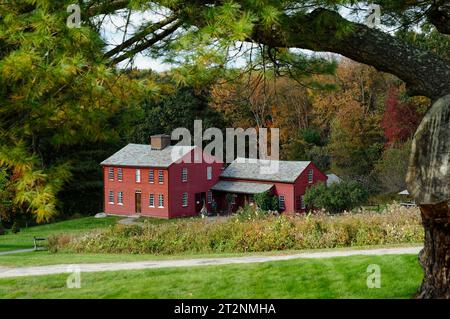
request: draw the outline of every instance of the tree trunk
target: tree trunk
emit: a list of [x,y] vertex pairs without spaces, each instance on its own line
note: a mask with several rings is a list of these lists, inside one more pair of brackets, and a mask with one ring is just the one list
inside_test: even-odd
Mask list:
[[450,299],[450,209],[446,202],[435,205],[424,205],[420,206],[423,223],[425,230],[425,240],[424,249],[420,252],[419,259],[421,265],[424,270],[424,278],[418,293],[414,296],[417,298],[443,298]]
[[424,277],[421,287],[415,297],[420,298],[450,298],[450,209],[449,205],[450,193],[450,171],[449,167],[450,151],[450,94],[435,102],[422,121],[418,128],[413,140],[411,157],[407,177],[408,190],[420,206],[425,234],[424,248],[419,255],[419,260],[424,270]]

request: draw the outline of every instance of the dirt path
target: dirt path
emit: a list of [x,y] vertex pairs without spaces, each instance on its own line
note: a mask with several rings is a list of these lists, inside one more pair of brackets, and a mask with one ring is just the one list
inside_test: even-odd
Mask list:
[[11,268],[0,268],[0,278],[5,278],[23,276],[32,276],[68,273],[70,268],[72,272],[74,267],[80,269],[81,272],[94,272],[109,271],[130,270],[160,268],[181,267],[189,267],[211,265],[240,264],[245,263],[253,263],[277,261],[305,258],[320,258],[341,257],[359,255],[377,255],[400,254],[418,254],[422,247],[404,247],[400,248],[369,249],[365,250],[344,250],[320,252],[302,253],[289,255],[265,256],[252,256],[212,258],[185,259],[177,260],[159,260],[129,262],[107,263],[78,264],[70,265],[52,265],[31,267]]

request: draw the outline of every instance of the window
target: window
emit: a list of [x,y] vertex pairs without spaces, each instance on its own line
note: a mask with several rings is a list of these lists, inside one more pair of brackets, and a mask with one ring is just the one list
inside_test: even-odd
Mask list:
[[118,181],[122,181],[123,179],[123,175],[122,168],[118,168]]
[[285,210],[285,197],[284,195],[280,195],[279,198],[279,209],[281,210]]
[[123,192],[118,192],[118,198],[117,202],[119,205],[123,205]]
[[213,167],[209,166],[207,168],[207,180],[211,180],[212,178],[212,168]]
[[310,169],[308,173],[308,183],[313,183],[313,176],[314,172],[313,169]]
[[184,194],[183,192],[182,199],[182,205],[183,207],[187,207],[188,205],[188,194],[186,191]]
[[110,204],[114,204],[114,191],[109,191],[109,202]]
[[108,171],[108,176],[109,180],[113,181],[114,179],[114,168],[110,167]]
[[296,210],[301,210],[302,208],[302,196],[297,196],[296,205]]
[[301,202],[301,209],[304,209],[302,210],[306,209],[306,204],[304,200],[304,196],[303,194],[300,198]]
[[182,171],[182,177],[181,175],[182,182],[187,182],[188,176],[188,170],[187,168],[183,168]]
[[149,197],[149,206],[151,207],[155,207],[154,198],[154,194],[150,194]]
[[164,196],[163,194],[159,194],[158,199],[158,206],[159,208],[163,208],[164,206]]
[[151,169],[149,171],[149,178],[148,176],[149,180],[149,183],[154,183],[154,171],[155,170]]
[[207,196],[207,201],[208,203],[212,203],[213,198],[212,196],[212,192],[210,191],[208,191]]
[[158,180],[159,184],[163,184],[164,180],[164,172],[161,170],[159,170],[158,173]]
[[141,173],[140,169],[136,169],[135,175],[135,179],[137,183],[140,183],[141,181]]
[[232,194],[231,197],[231,203],[232,205],[236,204],[236,196],[238,195]]

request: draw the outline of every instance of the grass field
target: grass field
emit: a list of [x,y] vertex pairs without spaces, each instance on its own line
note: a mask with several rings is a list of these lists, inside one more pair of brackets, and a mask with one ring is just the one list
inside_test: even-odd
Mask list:
[[[387,255],[385,256],[359,256],[309,260],[303,259],[255,264],[247,264],[164,269],[92,273],[81,273],[81,289],[66,289],[67,274],[5,279],[0,279],[0,298],[410,298],[418,288],[422,277],[422,272],[415,255]],[[381,270],[381,288],[367,288],[367,267],[371,264],[378,264]]]
[[4,235],[0,236],[0,252],[12,250],[32,248],[33,246],[33,237],[49,237],[47,236],[63,233],[75,234],[99,228],[103,228],[116,223],[119,218],[110,216],[106,218],[100,218],[88,217],[58,222],[26,228],[22,228],[20,232],[16,234],[14,234],[9,231]]

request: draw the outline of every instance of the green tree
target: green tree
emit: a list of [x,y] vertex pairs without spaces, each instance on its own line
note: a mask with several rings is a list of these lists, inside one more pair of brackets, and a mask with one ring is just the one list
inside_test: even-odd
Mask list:
[[307,189],[305,193],[304,198],[306,205],[311,208],[317,208],[324,209],[328,212],[334,214],[349,211],[365,202],[368,198],[368,194],[357,182],[349,180],[344,180],[339,183],[335,183],[328,187],[323,183],[319,183]]

